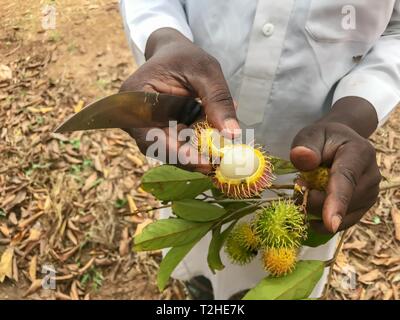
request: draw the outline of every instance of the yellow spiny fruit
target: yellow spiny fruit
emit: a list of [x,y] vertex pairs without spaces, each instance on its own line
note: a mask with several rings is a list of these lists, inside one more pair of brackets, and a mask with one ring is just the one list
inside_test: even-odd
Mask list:
[[300,180],[301,180],[306,183],[306,187],[309,189],[313,189],[321,191],[325,191],[328,184],[329,176],[329,168],[323,167],[319,167],[313,171],[301,172],[299,176]]
[[232,143],[229,139],[225,138],[219,133],[217,129],[212,128],[207,121],[203,121],[197,123],[194,127],[194,133],[192,143],[197,148],[199,152],[209,157],[212,163],[222,155],[220,151],[223,147]]
[[258,239],[255,236],[251,229],[250,225],[247,223],[240,223],[230,232],[225,243],[225,251],[232,262],[236,264],[246,264],[250,262],[257,254],[257,249],[259,245]]
[[263,254],[263,262],[265,270],[273,276],[278,277],[286,275],[290,273],[294,270],[296,264],[297,256],[297,248],[288,248],[282,247],[280,248],[266,248]]
[[214,183],[226,196],[233,198],[250,198],[258,195],[267,188],[271,186],[274,177],[272,172],[273,168],[269,158],[260,149],[244,144],[234,144],[225,147],[220,150],[221,154],[221,159],[219,165],[215,168]]
[[207,121],[203,121],[196,124],[194,128],[194,134],[192,142],[202,154],[208,155],[215,169],[213,181],[216,186],[227,196],[231,198],[250,198],[258,195],[264,190],[270,186],[274,177],[272,173],[273,168],[269,158],[260,148],[255,148],[249,145],[243,144],[234,144],[233,141],[223,137],[218,131],[210,126]]
[[306,238],[306,227],[304,214],[301,211],[292,201],[288,200],[273,201],[269,206],[263,208],[257,211],[255,219],[253,223],[253,229],[260,240],[261,244],[265,247],[273,247],[277,248],[282,247],[300,247],[302,240]]

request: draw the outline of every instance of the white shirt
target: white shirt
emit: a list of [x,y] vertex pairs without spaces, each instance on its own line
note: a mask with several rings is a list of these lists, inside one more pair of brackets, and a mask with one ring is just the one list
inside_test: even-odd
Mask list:
[[[127,34],[138,63],[144,62],[143,54],[148,37],[156,30],[163,27],[173,27],[215,57],[220,63],[233,96],[239,102],[238,117],[244,127],[255,127],[257,143],[265,145],[270,153],[283,157],[288,157],[292,140],[299,130],[312,123],[326,113],[334,102],[343,97],[356,96],[366,99],[375,107],[380,123],[384,121],[400,100],[400,0],[241,0],[220,1],[212,0],[121,0],[121,9]],[[226,299],[237,291],[253,287],[266,275],[258,258],[245,267],[232,265],[222,251],[225,269],[213,275],[208,268],[206,258],[210,235],[206,235],[192,250],[172,275],[184,281],[201,273],[211,279],[216,299]],[[302,247],[299,259],[311,259],[328,260],[332,258],[336,245],[337,236],[325,245],[317,248]],[[327,269],[324,276],[315,288],[312,297],[320,296],[326,280]],[[167,217],[171,211],[162,210],[161,217]]]
[[266,146],[272,154],[287,158],[292,140],[299,130],[321,117],[336,100],[348,96],[357,96],[366,99],[375,107],[380,123],[384,121],[400,100],[400,1],[390,0],[259,0],[234,0],[226,1],[204,0],[121,0],[121,10],[129,39],[134,50],[137,62],[142,62],[147,39],[153,31],[163,27],[175,28],[212,55],[220,62],[232,94],[238,102],[238,117],[243,127],[256,128],[256,141]]

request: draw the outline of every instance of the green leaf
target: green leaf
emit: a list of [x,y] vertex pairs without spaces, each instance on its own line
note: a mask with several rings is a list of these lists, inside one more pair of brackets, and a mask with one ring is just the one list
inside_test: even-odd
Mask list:
[[171,274],[177,266],[182,260],[189,252],[193,248],[197,241],[193,241],[185,245],[171,248],[161,262],[159,270],[157,276],[157,283],[160,291],[163,291],[168,281]]
[[294,271],[290,274],[286,276],[278,278],[269,276],[260,281],[256,287],[251,290],[245,295],[244,300],[298,300],[308,298],[316,285],[322,276],[324,269],[324,261],[309,260],[307,261],[299,261]]
[[127,200],[125,199],[117,199],[114,204],[114,205],[117,209],[121,209],[121,208],[125,207],[126,203],[127,205]]
[[211,188],[213,186],[210,178],[198,172],[191,172],[180,169],[174,166],[164,165],[151,169],[145,173],[142,179],[142,188],[146,191],[151,193],[157,198],[161,200],[177,200],[190,198],[194,198],[199,194]]
[[212,272],[215,273],[215,270],[221,270],[225,267],[222,262],[220,256],[220,252],[223,246],[228,235],[231,231],[237,221],[232,222],[228,228],[221,233],[219,228],[213,229],[212,236],[209,247],[208,254],[207,258],[208,264]]
[[274,168],[273,172],[277,175],[283,175],[293,173],[299,172],[298,171],[293,165],[290,161],[282,159],[278,157],[270,156],[271,160],[271,164],[272,163]]
[[317,247],[322,245],[328,242],[334,235],[335,234],[322,234],[317,232],[311,227],[309,227],[307,237],[305,241],[303,241],[302,245],[312,247]]
[[134,238],[134,250],[139,251],[157,250],[159,249],[184,245],[201,238],[208,232],[212,225],[212,222],[205,223],[193,222],[171,217],[170,219],[165,219],[159,220],[146,226],[141,233]]
[[204,202],[205,201],[190,199],[183,199],[185,200],[174,201],[172,205],[172,210],[177,216],[186,220],[201,222],[212,221],[217,219],[223,216],[227,212],[224,208]]

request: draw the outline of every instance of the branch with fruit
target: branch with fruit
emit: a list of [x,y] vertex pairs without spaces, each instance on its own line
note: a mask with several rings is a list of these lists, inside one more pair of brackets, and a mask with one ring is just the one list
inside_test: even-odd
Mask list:
[[[290,162],[268,155],[259,147],[232,143],[221,136],[204,122],[196,127],[193,142],[201,153],[207,154],[214,169],[211,175],[207,176],[197,172],[189,172],[170,165],[163,165],[149,170],[142,178],[142,188],[153,195],[162,202],[162,208],[170,207],[173,215],[168,219],[162,219],[148,225],[134,238],[134,251],[149,251],[170,248],[161,263],[157,281],[160,291],[164,289],[172,272],[195,245],[201,239],[208,233],[212,233],[207,259],[210,269],[215,273],[224,268],[220,255],[221,250],[225,250],[232,263],[243,265],[255,258],[259,253],[266,272],[266,277],[254,288],[248,292],[245,299],[306,299],[322,276],[324,268],[329,262],[321,261],[298,261],[298,253],[301,246],[317,247],[329,241],[333,235],[319,234],[309,227],[309,221],[321,218],[308,215],[306,211],[308,189],[324,190],[328,180],[329,168],[319,168],[312,172],[298,173],[295,183],[287,185],[273,185],[274,176],[298,172]],[[267,189],[273,191],[277,196],[265,198],[261,193]],[[250,215],[251,219],[245,222],[240,219]]]

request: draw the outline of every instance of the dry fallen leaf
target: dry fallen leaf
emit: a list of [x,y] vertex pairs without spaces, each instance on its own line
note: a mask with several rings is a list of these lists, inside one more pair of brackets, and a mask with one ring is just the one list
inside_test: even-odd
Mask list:
[[14,250],[12,247],[8,247],[3,253],[0,260],[0,282],[4,282],[5,277],[12,278],[13,262],[13,256]]
[[42,211],[26,219],[22,220],[18,223],[18,228],[23,229],[44,214],[44,212]]
[[0,67],[0,82],[12,79],[12,70],[7,66],[3,64],[1,64]]
[[119,252],[120,256],[124,256],[128,254],[129,252],[129,246],[130,240],[129,235],[129,231],[127,227],[125,227],[122,233],[122,238],[120,241],[119,248]]
[[128,194],[127,197],[128,204],[130,209],[130,211],[132,214],[138,210],[138,209],[134,200],[131,195]]
[[41,231],[35,228],[32,228],[28,231],[30,232],[29,234],[28,241],[32,241],[33,242],[39,240],[41,235]]
[[153,220],[151,219],[146,218],[143,222],[139,223],[136,228],[134,235],[134,237],[138,235],[142,232],[145,227],[153,222]]
[[10,235],[10,231],[8,227],[4,224],[0,224],[0,231],[4,236],[8,238]]
[[358,277],[358,279],[360,282],[368,284],[368,283],[372,283],[378,279],[382,276],[381,272],[377,269],[375,269],[371,271]]
[[89,190],[93,185],[97,179],[97,174],[98,173],[94,172],[86,179],[84,186],[82,189],[83,192],[85,192]]
[[83,274],[85,272],[91,267],[95,260],[95,257],[92,257],[83,267],[78,270],[79,274]]
[[79,294],[77,286],[77,282],[78,281],[74,280],[71,286],[70,296],[72,300],[79,300]]
[[400,210],[395,206],[394,205],[391,211],[391,215],[392,219],[395,229],[395,237],[399,242],[400,240]]
[[74,234],[71,230],[67,230],[66,234],[68,238],[74,245],[78,245],[79,241],[78,240]]
[[79,102],[75,105],[73,109],[74,109],[74,112],[77,113],[81,111],[84,105],[84,101],[83,100],[79,100]]
[[2,208],[3,206],[7,212],[9,210],[11,209],[15,206],[23,201],[24,201],[25,198],[27,193],[26,192],[25,190],[21,190],[13,197],[12,201],[11,201],[5,205],[3,202]]
[[35,292],[42,287],[42,279],[35,279],[31,284],[31,285],[25,293],[24,292],[24,297],[25,297]]
[[34,256],[33,256],[29,264],[29,276],[31,281],[34,282],[36,280],[37,264],[37,255],[36,255]]
[[398,265],[400,264],[400,257],[389,257],[387,258],[382,258],[372,259],[374,260],[370,261],[376,265],[378,265],[389,266],[393,264]]
[[129,160],[133,162],[137,167],[141,168],[144,164],[143,160],[139,158],[140,157],[134,155],[130,153],[127,153],[126,156]]
[[356,240],[354,241],[349,243],[345,243],[343,246],[343,250],[356,249],[362,249],[368,245],[367,241],[360,241]]

